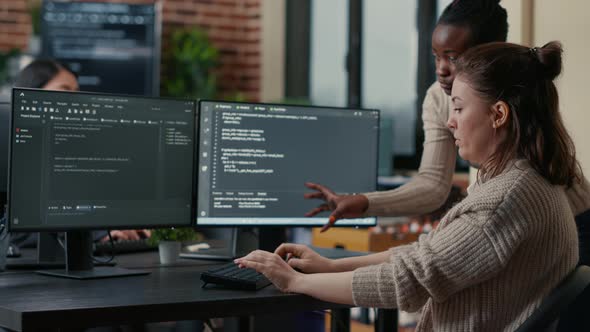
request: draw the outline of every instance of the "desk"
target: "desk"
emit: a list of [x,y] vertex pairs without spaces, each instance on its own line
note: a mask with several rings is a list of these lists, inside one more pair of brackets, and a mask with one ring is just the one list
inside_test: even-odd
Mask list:
[[[158,265],[157,253],[145,253],[119,257],[119,265],[123,267],[147,269],[151,271],[151,275],[81,281],[43,276],[27,271],[0,273],[0,326],[17,331],[65,328],[80,328],[152,322],[192,320],[220,317],[239,317],[271,313],[334,309],[347,309],[349,306],[325,302],[301,294],[285,294],[271,286],[255,292],[230,290],[208,287],[204,289],[198,275],[216,263],[208,261],[182,260],[176,265],[166,267]],[[340,326],[339,330],[348,331],[348,326]]]

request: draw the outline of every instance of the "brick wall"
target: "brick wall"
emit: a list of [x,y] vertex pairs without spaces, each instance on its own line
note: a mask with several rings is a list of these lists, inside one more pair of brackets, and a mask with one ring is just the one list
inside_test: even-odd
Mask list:
[[[261,57],[261,4],[262,0],[163,0],[163,14],[162,47],[166,47],[167,38],[175,28],[197,26],[207,31],[212,42],[220,51],[220,66],[218,70],[218,78],[219,88],[223,94],[230,95],[240,91],[249,100],[255,101],[260,99]],[[0,0],[0,50],[5,51],[14,47],[21,49],[26,49],[29,36],[31,32],[31,21],[27,11],[27,4],[32,0]],[[93,1],[137,3],[152,3],[154,0],[93,0]]]
[[[174,28],[184,26],[198,26],[206,30],[211,41],[219,49],[221,65],[218,72],[218,79],[221,90],[228,93],[241,92],[250,100],[256,100],[260,99],[261,45],[261,0],[165,0],[163,7],[163,36],[167,36]],[[163,48],[167,38],[163,37]]]
[[12,48],[26,49],[28,38],[32,29],[30,16],[27,10],[27,2],[24,0],[0,0],[0,51],[6,51]]

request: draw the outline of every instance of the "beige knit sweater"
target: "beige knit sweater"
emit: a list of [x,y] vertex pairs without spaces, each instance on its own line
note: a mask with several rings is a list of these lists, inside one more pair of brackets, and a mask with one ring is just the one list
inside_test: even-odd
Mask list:
[[[369,206],[366,214],[374,216],[406,216],[423,214],[436,210],[444,203],[450,191],[456,156],[456,150],[452,134],[446,125],[451,107],[450,97],[445,94],[438,83],[434,83],[428,90],[423,105],[423,118],[425,138],[423,154],[418,174],[409,183],[394,190],[388,191],[368,193],[364,194],[369,200]],[[590,209],[590,185],[586,179],[581,183],[575,185],[566,192],[569,203],[575,215]]]
[[512,331],[530,315],[548,293],[575,267],[578,260],[578,245],[576,225],[563,188],[551,185],[522,159],[510,165],[502,174],[482,184],[474,184],[466,198],[450,210],[441,221],[439,227],[429,234],[423,235],[413,244],[392,248],[389,263],[355,269],[352,285],[354,304],[365,307],[396,307],[406,311],[415,311],[423,307],[423,314],[416,331]]

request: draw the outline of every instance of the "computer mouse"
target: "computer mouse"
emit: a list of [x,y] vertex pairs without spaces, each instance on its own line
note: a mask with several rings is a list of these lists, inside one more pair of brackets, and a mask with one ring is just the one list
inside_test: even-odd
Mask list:
[[10,244],[7,249],[6,256],[11,258],[20,257],[21,255],[21,253],[19,247],[13,244]]

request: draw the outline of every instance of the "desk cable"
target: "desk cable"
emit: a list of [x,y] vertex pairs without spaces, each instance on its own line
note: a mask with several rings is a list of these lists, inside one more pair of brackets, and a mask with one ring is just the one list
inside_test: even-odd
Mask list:
[[1,218],[0,221],[0,241],[3,241],[8,236],[8,232],[6,227],[5,218]]
[[208,332],[221,332],[225,329],[223,329],[223,323],[221,327],[216,326],[214,319],[206,319],[208,320],[204,320],[203,323],[204,324],[206,328],[205,331]]
[[107,230],[108,238],[109,238],[109,242],[111,246],[111,255],[108,259],[102,260],[95,257],[92,253],[90,254],[93,261],[100,264],[108,264],[112,262],[115,256],[114,241],[111,235],[111,231],[109,230]]
[[[109,239],[109,241],[113,250],[111,250],[111,256],[107,259],[103,260],[96,258],[91,252],[90,255],[91,258],[94,263],[103,264],[108,264],[112,262],[115,256],[114,251],[114,241],[111,235],[110,230],[107,232]],[[64,250],[65,253],[66,250],[66,246],[62,239],[57,232],[53,235],[55,236],[57,241]]]

